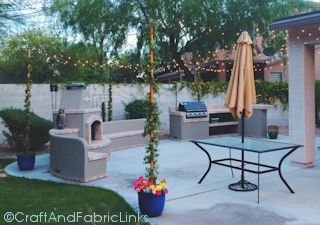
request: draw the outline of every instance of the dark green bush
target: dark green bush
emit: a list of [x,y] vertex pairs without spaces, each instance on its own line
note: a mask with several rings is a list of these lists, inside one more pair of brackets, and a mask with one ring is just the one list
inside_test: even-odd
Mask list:
[[[8,129],[9,132],[3,131],[4,136],[5,136],[8,143],[15,151],[20,152],[24,151],[24,135],[25,125],[24,119],[25,115],[23,110],[21,109],[7,108],[9,109],[4,109],[0,110],[0,117],[2,118],[4,126]],[[49,141],[49,136],[48,132],[53,126],[51,121],[45,119],[40,117],[33,113],[30,113],[30,125],[31,123],[30,132],[30,147],[31,151],[35,151],[39,150],[43,145]]]
[[146,118],[147,116],[147,109],[148,101],[143,99],[135,99],[130,102],[126,104],[125,105],[125,110],[127,115],[127,119],[131,119]]

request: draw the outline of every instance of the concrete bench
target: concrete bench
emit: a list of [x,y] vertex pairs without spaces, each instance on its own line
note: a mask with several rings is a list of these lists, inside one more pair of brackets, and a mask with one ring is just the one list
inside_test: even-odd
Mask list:
[[[87,182],[102,178],[106,176],[106,162],[109,157],[109,153],[101,153],[97,152],[89,151],[85,140],[79,137],[73,136],[64,136],[63,132],[53,129],[49,131],[50,139],[50,172],[54,175],[63,179],[79,182]],[[63,130],[69,134],[68,129]]]
[[105,122],[103,124],[103,135],[112,141],[108,147],[108,150],[112,151],[117,150],[144,145],[147,143],[147,137],[144,137],[144,129],[145,119],[134,119],[130,120],[125,120]]

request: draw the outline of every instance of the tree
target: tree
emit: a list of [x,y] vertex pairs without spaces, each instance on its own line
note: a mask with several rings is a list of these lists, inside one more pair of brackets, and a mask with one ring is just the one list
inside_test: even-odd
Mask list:
[[28,48],[32,48],[31,66],[32,80],[39,83],[55,79],[63,67],[62,63],[58,62],[57,55],[63,51],[65,47],[62,41],[53,35],[49,35],[40,30],[31,30],[7,39],[0,54],[1,58],[0,63],[0,79],[2,83],[6,82],[11,83],[23,83],[25,80],[25,70],[27,63],[27,58],[25,53]]
[[125,39],[129,16],[125,16],[130,12],[129,8],[130,4],[123,4],[126,2],[121,0],[117,2],[110,0],[80,0],[76,1],[72,0],[54,0],[50,8],[51,15],[58,15],[58,17],[66,29],[70,28],[75,32],[82,35],[83,39],[95,47],[97,61],[99,63],[101,79],[106,79],[102,77],[104,74],[104,66],[108,56],[109,55],[116,52],[119,47],[121,47]]
[[[112,66],[112,81],[118,83],[123,82],[132,83],[136,81],[137,80],[137,76],[140,70],[139,63],[140,65],[140,55],[136,53],[138,52],[132,51],[128,51],[123,53],[116,57],[116,61],[114,66]],[[122,65],[121,67],[116,64]]]
[[[192,52],[195,60],[212,50],[215,50],[217,42],[222,48],[231,49],[239,33],[244,30],[248,31],[253,35],[258,32],[263,34],[265,38],[269,38],[268,25],[274,18],[276,18],[288,15],[292,12],[293,5],[297,5],[302,8],[314,7],[312,3],[301,0],[294,0],[284,1],[280,0],[260,1],[253,2],[248,0],[213,0],[209,1],[195,0],[133,0],[134,11],[133,15],[136,19],[132,20],[140,33],[138,47],[143,47],[143,43],[147,32],[145,26],[150,20],[154,20],[157,25],[156,35],[157,42],[165,54],[169,53],[174,62],[167,61],[163,63],[170,63],[181,68],[184,72],[187,80],[194,80],[188,64],[183,59],[183,54],[187,52]],[[212,57],[214,53],[210,52]]]
[[0,34],[4,34],[9,28],[8,24],[11,25],[10,22],[20,22],[21,24],[22,20],[21,15],[16,12],[18,11],[15,11],[16,7],[19,6],[19,3],[8,1],[0,0]]
[[37,30],[30,30],[11,37],[5,40],[4,46],[0,51],[0,83],[23,83],[25,76],[25,70],[27,62],[27,58],[25,52],[27,48],[32,48],[31,66],[32,80],[34,83],[55,82],[99,82],[99,73],[98,64],[94,62],[95,54],[95,48],[91,45],[86,45],[82,43],[72,44],[67,43],[66,41],[54,34],[49,34],[42,30],[35,29]]

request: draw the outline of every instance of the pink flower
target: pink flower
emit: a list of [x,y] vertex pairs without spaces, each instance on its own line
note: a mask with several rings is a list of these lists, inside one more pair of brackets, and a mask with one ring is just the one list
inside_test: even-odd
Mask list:
[[151,193],[155,195],[159,196],[163,194],[167,194],[168,192],[168,191],[166,187],[166,179],[162,179],[161,182],[158,180],[155,182],[151,182],[146,178],[142,176],[140,176],[133,182],[134,190],[139,192],[141,191]]

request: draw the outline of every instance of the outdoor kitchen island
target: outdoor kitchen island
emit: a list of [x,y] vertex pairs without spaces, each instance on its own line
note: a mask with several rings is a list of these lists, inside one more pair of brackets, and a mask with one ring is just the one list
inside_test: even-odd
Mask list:
[[[188,118],[188,112],[179,110],[179,107],[169,107],[170,117],[170,137],[177,139],[184,140],[197,139],[209,137],[211,135],[238,134],[241,128],[241,124],[240,124],[238,119],[234,119],[226,106],[222,105],[207,105],[205,109],[207,113],[206,116],[199,117],[195,116]],[[265,138],[267,137],[267,110],[273,107],[270,105],[257,104],[252,107],[254,111],[251,118],[246,120],[245,126],[246,136]]]

